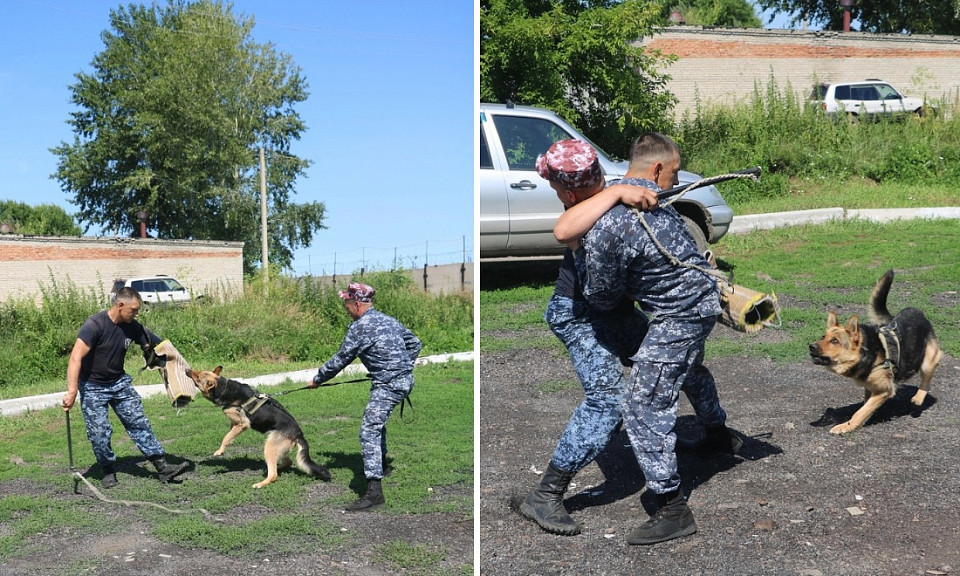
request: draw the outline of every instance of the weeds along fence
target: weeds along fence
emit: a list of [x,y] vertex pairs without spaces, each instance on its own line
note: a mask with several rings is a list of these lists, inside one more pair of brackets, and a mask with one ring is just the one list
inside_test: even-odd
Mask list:
[[[209,298],[185,306],[156,307],[141,313],[139,320],[157,334],[175,344],[179,352],[195,366],[231,365],[261,373],[277,370],[277,365],[319,361],[336,352],[350,321],[335,290],[304,278],[272,277],[268,293],[260,289],[259,278],[246,281],[245,289],[225,299]],[[69,355],[81,325],[89,316],[105,308],[104,293],[64,283],[43,286],[40,306],[31,297],[0,302],[0,399],[62,391]],[[472,350],[473,344],[473,294],[452,291],[441,294],[426,293],[401,272],[368,272],[364,280],[377,288],[376,306],[412,328],[424,344],[424,355]],[[134,373],[143,364],[138,352],[131,351],[127,357],[127,373]],[[347,283],[351,278],[344,276],[337,280]]]
[[734,167],[760,165],[763,169],[763,185],[759,187],[736,181],[724,185],[724,195],[729,202],[760,193],[771,198],[789,195],[791,179],[840,180],[857,177],[881,183],[895,181],[915,183],[960,183],[960,120],[956,95],[929,102],[936,107],[936,113],[917,117],[854,122],[844,118],[830,118],[789,85],[782,88],[771,78],[766,85],[756,84],[751,98],[735,105],[703,105],[698,101],[692,113],[685,114],[672,135],[681,146],[686,169],[703,174],[725,173]]

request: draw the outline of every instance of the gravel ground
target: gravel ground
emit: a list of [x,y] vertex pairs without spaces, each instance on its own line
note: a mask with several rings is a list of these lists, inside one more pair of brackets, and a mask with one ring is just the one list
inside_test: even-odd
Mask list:
[[[330,546],[319,543],[305,546],[296,554],[237,555],[229,556],[207,550],[186,548],[161,541],[151,535],[150,526],[139,520],[132,509],[99,501],[81,484],[80,494],[49,492],[43,496],[69,499],[77,505],[89,507],[93,511],[114,510],[125,526],[121,534],[99,535],[68,528],[37,534],[23,543],[23,552],[0,566],[0,576],[63,576],[69,574],[124,576],[212,576],[243,574],[262,576],[307,576],[326,575],[381,576],[399,574],[463,574],[463,566],[473,566],[474,520],[461,514],[392,514],[382,511],[362,513],[346,513],[321,501],[344,487],[318,482],[308,495],[308,506],[319,520],[333,518],[346,538],[342,544]],[[405,570],[382,560],[380,546],[398,540],[423,546],[431,551],[443,550],[444,560],[425,571],[421,569]],[[19,481],[0,484],[0,494],[38,495],[38,487]],[[257,510],[237,510],[234,517],[256,514]],[[0,538],[5,534],[0,522]],[[183,482],[192,481],[188,473]]]
[[[680,454],[680,473],[700,530],[695,535],[652,546],[629,546],[625,535],[648,518],[653,507],[624,431],[618,431],[597,461],[578,473],[564,503],[584,530],[579,536],[553,536],[518,514],[518,503],[536,484],[572,411],[582,398],[582,389],[571,384],[557,391],[556,382],[577,382],[568,358],[546,352],[507,351],[482,354],[480,369],[480,574],[487,576],[668,574],[673,575],[799,575],[803,576],[960,574],[960,455],[960,361],[946,355],[935,374],[930,395],[920,409],[909,403],[916,386],[911,380],[858,432],[840,437],[828,434],[829,427],[847,419],[862,404],[862,389],[806,359],[806,350],[798,350],[796,362],[785,365],[749,358],[725,358],[706,362],[716,378],[729,425],[746,440],[740,456]],[[686,399],[681,399],[679,434],[695,437],[701,430]],[[712,337],[777,339],[776,329],[745,337],[719,324]]]
[[[216,576],[230,574],[244,574],[296,576],[335,575],[375,576],[393,574],[422,574],[426,572],[404,570],[380,559],[380,545],[401,539],[411,544],[444,551],[444,559],[426,574],[462,574],[464,565],[473,566],[473,519],[455,514],[396,515],[380,511],[361,514],[349,514],[333,509],[316,509],[317,516],[339,518],[340,529],[347,538],[344,543],[331,547],[318,544],[306,546],[298,553],[255,556],[243,555],[227,556],[206,550],[185,548],[158,540],[150,534],[150,528],[126,508],[117,507],[118,514],[124,518],[124,533],[108,535],[90,535],[81,530],[64,529],[38,534],[23,544],[25,552],[0,565],[0,576],[61,576],[68,574],[127,576]],[[79,495],[45,495],[77,499],[79,504],[98,509],[117,505],[98,502],[85,488]],[[36,494],[36,488],[23,484],[8,483],[0,487],[3,494]],[[317,489],[329,493],[329,485],[323,484]]]

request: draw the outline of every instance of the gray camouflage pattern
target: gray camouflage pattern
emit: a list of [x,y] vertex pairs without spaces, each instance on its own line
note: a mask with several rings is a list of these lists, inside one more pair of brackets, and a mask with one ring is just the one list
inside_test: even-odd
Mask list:
[[332,378],[358,357],[366,368],[374,382],[386,383],[403,374],[411,373],[422,346],[420,340],[407,328],[394,318],[373,308],[368,308],[361,317],[350,323],[339,351],[318,370],[318,378],[313,380],[319,384]]
[[572,364],[584,390],[585,398],[573,413],[552,457],[553,465],[562,470],[576,472],[592,462],[608,442],[621,417],[621,405],[625,382],[624,371],[620,359],[629,356],[634,348],[628,342],[639,343],[643,336],[646,322],[642,316],[631,311],[612,317],[603,317],[591,309],[585,301],[579,301],[555,293],[548,303],[544,318],[551,329],[568,350]]
[[667,319],[652,321],[627,381],[623,398],[624,423],[635,454],[644,474],[647,488],[658,494],[670,492],[680,485],[675,452],[676,436],[674,431],[677,415],[677,402],[681,388],[685,392],[699,418],[707,425],[719,425],[725,422],[727,416],[720,406],[713,377],[702,364],[705,342],[716,321],[715,317],[679,320]]
[[95,457],[101,468],[114,466],[117,457],[111,447],[112,427],[109,420],[109,406],[113,409],[131,439],[140,451],[149,458],[164,456],[164,450],[155,436],[149,422],[144,413],[141,397],[132,386],[132,376],[124,375],[113,384],[106,386],[94,384],[84,381],[79,381],[79,392],[81,409],[84,417],[87,436],[92,446]]
[[386,450],[386,423],[392,411],[410,392],[414,386],[413,367],[422,347],[420,340],[398,320],[373,308],[368,308],[361,317],[353,321],[348,328],[339,351],[319,369],[314,382],[319,384],[332,378],[358,357],[367,369],[372,380],[370,397],[361,422],[360,439],[366,479],[379,479],[383,477],[382,460]]
[[[576,254],[584,258],[585,280],[583,291],[591,305],[599,310],[611,310],[627,295],[631,296],[648,317],[701,317],[718,316],[722,313],[715,279],[697,270],[677,266],[661,253],[640,223],[636,214],[623,205],[617,205],[603,215],[583,239],[583,251],[578,250]],[[681,261],[705,268],[709,266],[690,235],[680,214],[671,205],[641,214],[660,243]],[[618,183],[636,185],[659,190],[655,183],[642,179],[624,179]]]
[[387,433],[386,424],[394,408],[405,399],[414,386],[414,380],[411,373],[396,378],[387,385],[374,385],[371,390],[370,397],[362,418],[359,437],[361,442],[364,473],[367,479],[381,479],[383,475],[383,460],[387,452]]
[[[670,492],[681,485],[675,452],[677,403],[681,389],[686,393],[699,417],[708,425],[722,424],[727,417],[720,406],[712,374],[702,365],[705,342],[721,312],[719,296],[714,279],[703,272],[674,264],[657,247],[635,213],[619,204],[603,215],[583,239],[583,248],[575,254],[577,266],[584,274],[584,294],[591,306],[601,310],[612,310],[626,296],[632,297],[649,319],[648,332],[632,358],[634,363],[623,394],[623,419],[634,451],[645,477],[647,488],[658,495]],[[699,252],[682,218],[671,205],[641,214],[661,246],[683,262],[706,268],[710,266]],[[624,179],[621,183],[659,189],[654,182],[643,179]]]

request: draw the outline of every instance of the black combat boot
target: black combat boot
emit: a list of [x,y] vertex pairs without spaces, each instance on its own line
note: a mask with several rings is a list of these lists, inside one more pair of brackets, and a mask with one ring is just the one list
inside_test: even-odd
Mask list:
[[118,482],[115,471],[114,467],[110,465],[100,467],[103,469],[103,476],[101,482],[101,484],[104,489],[108,489],[117,486]]
[[659,507],[652,517],[640,527],[631,532],[627,538],[627,543],[635,545],[649,545],[693,534],[698,530],[692,513],[681,491],[678,489],[672,492],[657,496]]
[[540,527],[549,532],[562,535],[574,535],[580,533],[581,528],[569,515],[562,503],[564,494],[575,473],[561,470],[555,466],[551,461],[541,480],[540,485],[527,496],[519,508],[522,515],[535,521]]
[[723,423],[718,426],[710,426],[706,427],[706,435],[704,441],[708,450],[717,452],[721,452],[735,455],[738,454],[743,445],[743,440],[737,435],[727,428]]
[[189,464],[187,461],[177,465],[172,465],[166,462],[164,456],[156,456],[149,459],[157,470],[161,483],[167,483],[175,477],[183,472],[188,468]]
[[381,506],[385,504],[385,499],[382,490],[381,479],[369,479],[365,494],[355,502],[345,507],[347,511],[367,511]]
[[695,441],[681,438],[678,436],[676,445],[678,450],[719,453],[723,453],[735,455],[738,454],[743,445],[743,440],[724,425],[723,423],[717,426],[707,426],[705,429],[705,436]]

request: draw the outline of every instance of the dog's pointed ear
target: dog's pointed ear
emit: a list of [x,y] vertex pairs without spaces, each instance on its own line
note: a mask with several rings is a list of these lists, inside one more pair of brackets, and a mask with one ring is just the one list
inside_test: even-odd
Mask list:
[[832,310],[828,312],[827,325],[827,329],[828,329],[838,326],[838,321],[837,314]]
[[856,337],[859,335],[859,323],[858,316],[855,314],[851,316],[846,325],[846,329],[850,332],[851,336]]
[[222,370],[222,366],[218,365],[213,371],[217,376],[219,376]]

